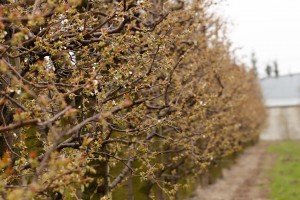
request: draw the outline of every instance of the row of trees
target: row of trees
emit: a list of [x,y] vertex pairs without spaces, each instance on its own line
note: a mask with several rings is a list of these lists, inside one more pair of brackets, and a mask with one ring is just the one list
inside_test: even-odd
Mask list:
[[127,182],[128,186],[129,198],[133,198],[135,185],[129,184],[133,177],[141,180],[142,187],[140,191],[145,197],[154,199],[175,198],[178,188],[207,169],[216,160],[240,150],[248,143],[256,139],[265,119],[265,113],[256,79],[254,73],[233,63],[229,50],[229,45],[224,32],[224,24],[210,9],[215,3],[209,0],[175,1],[155,0],[22,0],[18,1],[2,1],[0,8],[0,57],[0,155],[0,194],[3,199],[111,199],[114,191]]
[[[277,77],[279,76],[279,72],[278,65],[277,61],[274,61],[272,66],[269,64],[268,63],[265,69],[265,71],[267,75],[267,77],[271,77],[273,72],[274,72],[276,78]],[[257,67],[257,59],[255,54],[254,51],[251,55],[251,61],[252,67],[255,73],[258,74]]]

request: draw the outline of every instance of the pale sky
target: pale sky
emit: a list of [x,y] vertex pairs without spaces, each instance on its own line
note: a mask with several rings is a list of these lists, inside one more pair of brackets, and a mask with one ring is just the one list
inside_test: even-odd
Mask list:
[[237,54],[239,58],[249,65],[251,57],[251,52],[255,51],[258,62],[259,73],[261,77],[265,76],[265,68],[267,64],[273,64],[273,60],[277,60],[279,67],[280,74],[299,73],[300,71],[300,0],[223,0],[220,6],[221,13],[232,23],[229,27],[229,36],[232,41],[235,48],[241,48]]

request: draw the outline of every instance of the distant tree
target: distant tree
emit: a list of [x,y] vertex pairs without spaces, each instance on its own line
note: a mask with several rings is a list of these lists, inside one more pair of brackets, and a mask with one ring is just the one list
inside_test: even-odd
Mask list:
[[257,76],[257,59],[255,53],[256,52],[252,52],[251,57],[251,62],[253,70]]
[[275,76],[278,77],[279,75],[278,65],[277,61],[274,61],[274,68]]
[[267,65],[265,71],[266,69],[267,76],[270,77],[271,77],[272,73],[272,67],[269,65]]

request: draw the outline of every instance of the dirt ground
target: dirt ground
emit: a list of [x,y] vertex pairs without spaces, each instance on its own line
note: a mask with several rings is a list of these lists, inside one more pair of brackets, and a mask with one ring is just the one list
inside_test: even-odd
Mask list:
[[214,184],[204,188],[199,187],[196,191],[195,196],[190,200],[268,200],[268,191],[267,187],[269,180],[267,173],[274,163],[275,160],[274,155],[270,154],[267,150],[269,142],[262,141],[258,144],[245,150],[245,152],[239,157],[234,165],[229,169],[223,169],[223,178],[219,180]]

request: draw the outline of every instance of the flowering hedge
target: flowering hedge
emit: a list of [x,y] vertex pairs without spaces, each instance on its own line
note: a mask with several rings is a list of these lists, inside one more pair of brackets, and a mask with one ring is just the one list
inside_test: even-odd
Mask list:
[[[215,4],[209,0],[174,1],[154,0],[22,0],[18,1],[1,1],[0,12],[0,51],[1,55],[0,66],[0,155],[0,194],[3,199],[110,199],[114,191],[134,178],[139,177],[143,184],[143,193],[150,198],[157,199],[164,197],[172,199],[188,177],[196,177],[209,167],[215,160],[240,150],[248,143],[257,139],[265,118],[265,112],[256,78],[253,72],[235,63],[229,50],[230,44],[226,38],[224,23],[209,9]],[[135,196],[132,184],[128,191],[131,196]],[[161,194],[159,198],[154,189],[159,188]]]

